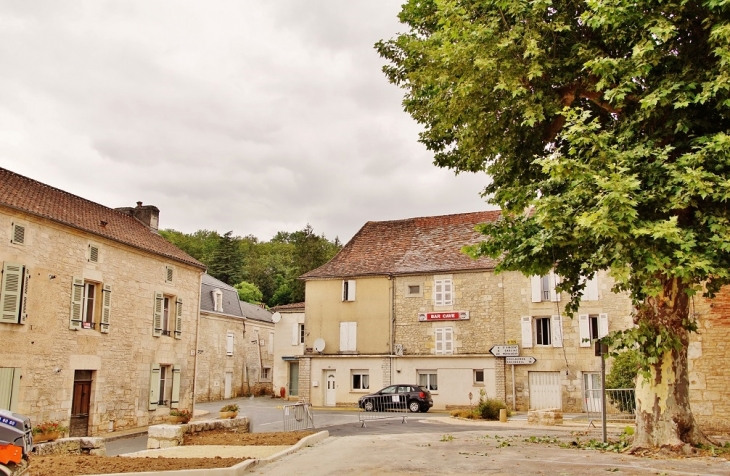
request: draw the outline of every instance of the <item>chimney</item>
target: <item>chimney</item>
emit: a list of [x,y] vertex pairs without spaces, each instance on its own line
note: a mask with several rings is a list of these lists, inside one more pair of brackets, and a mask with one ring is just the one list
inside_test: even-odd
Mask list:
[[159,210],[156,206],[150,205],[143,205],[143,201],[138,201],[136,207],[124,207],[116,208],[116,210],[129,215],[135,218],[146,226],[152,231],[157,232],[159,224]]

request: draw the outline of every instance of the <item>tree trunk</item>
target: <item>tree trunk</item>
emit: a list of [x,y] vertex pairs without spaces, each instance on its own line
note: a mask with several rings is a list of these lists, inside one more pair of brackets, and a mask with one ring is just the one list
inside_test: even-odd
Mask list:
[[681,341],[681,346],[666,351],[658,356],[658,362],[650,367],[650,374],[648,378],[640,373],[637,379],[636,392],[636,419],[637,429],[633,444],[634,450],[642,448],[664,447],[668,446],[678,448],[686,444],[695,445],[712,443],[698,428],[690,408],[687,351],[689,340],[689,331],[687,327],[689,312],[689,299],[686,286],[676,278],[664,282],[663,291],[660,295],[647,298],[643,306],[637,313],[637,323],[643,319],[649,320],[653,328],[666,328]]

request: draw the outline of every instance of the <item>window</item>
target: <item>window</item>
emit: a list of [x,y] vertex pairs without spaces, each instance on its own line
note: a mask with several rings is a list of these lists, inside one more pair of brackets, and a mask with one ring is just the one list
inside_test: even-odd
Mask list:
[[607,314],[595,314],[591,315],[579,315],[580,347],[590,347],[594,341],[608,335],[608,318]]
[[405,295],[407,297],[422,297],[423,293],[422,292],[422,288],[421,284],[415,283],[408,283],[406,284]]
[[541,316],[533,318],[530,316],[524,316],[521,318],[522,328],[522,348],[528,348],[533,347],[533,343],[538,346],[542,346],[563,347],[563,339],[562,320],[561,316]]
[[223,295],[221,290],[219,289],[212,290],[213,306],[215,312],[223,312],[223,303],[222,299]]
[[88,255],[87,259],[89,262],[98,263],[99,261],[99,246],[94,244],[89,244],[88,247]]
[[261,378],[265,380],[267,380],[271,379],[271,368],[267,367],[264,367],[262,370],[261,374]]
[[181,369],[179,365],[159,364],[152,364],[150,376],[150,401],[148,407],[149,410],[154,410],[161,406],[169,406],[169,408],[178,408],[180,396]]
[[349,351],[352,352],[356,351],[357,331],[357,322],[341,322],[340,325],[340,351],[345,352]]
[[550,275],[545,275],[540,278],[541,286],[541,301],[550,301],[550,297],[551,285]]
[[156,292],[155,297],[153,313],[153,336],[170,336],[174,334],[175,339],[180,339],[182,334],[182,309],[183,303],[181,298],[172,296],[165,295],[160,292]]
[[484,385],[484,370],[482,369],[476,369],[473,371],[474,379],[474,384],[477,385]]
[[441,327],[435,329],[435,354],[453,354],[453,327]]
[[581,276],[581,282],[585,282],[585,286],[582,293],[581,300],[584,301],[599,301],[598,280],[598,276],[594,275],[592,279],[588,280]]
[[292,345],[297,345],[304,344],[305,333],[304,328],[304,323],[292,323],[292,336],[291,334],[292,341]]
[[438,279],[434,281],[434,305],[439,306],[444,306],[453,305],[453,284],[452,279]]
[[13,222],[11,233],[11,243],[20,245],[25,244],[25,226],[20,225]]
[[2,279],[0,285],[0,322],[11,324],[25,324],[27,313],[26,309],[27,303],[28,287],[30,278],[30,274],[26,268],[21,264],[5,262],[2,268]]
[[165,267],[165,283],[171,284],[173,283],[174,275],[174,267],[168,265],[166,266]]
[[550,318],[545,317],[541,318],[535,318],[535,333],[536,339],[535,341],[536,345],[551,345],[550,324]]
[[21,368],[5,367],[0,367],[0,390],[0,409],[7,409],[11,411],[17,411],[17,403],[19,392],[21,372]]
[[305,338],[305,327],[303,323],[299,323],[301,324],[298,324],[298,328],[299,344],[304,344]]
[[227,333],[226,338],[226,352],[227,356],[233,356],[234,350],[234,334],[232,333]]
[[560,302],[560,294],[556,292],[555,288],[559,283],[559,277],[551,271],[549,274],[542,276],[532,276],[531,280],[532,302]]
[[355,301],[356,291],[356,284],[355,280],[342,280],[342,301],[348,301],[350,302]]
[[436,371],[430,370],[425,370],[423,371],[418,371],[418,384],[423,387],[431,391],[438,391],[437,375]]
[[98,330],[103,333],[109,333],[110,327],[111,301],[111,285],[88,281],[80,277],[72,277],[71,305],[71,312],[69,328],[73,330],[86,329],[96,329],[98,324]]
[[369,390],[369,374],[367,370],[352,370],[352,390]]

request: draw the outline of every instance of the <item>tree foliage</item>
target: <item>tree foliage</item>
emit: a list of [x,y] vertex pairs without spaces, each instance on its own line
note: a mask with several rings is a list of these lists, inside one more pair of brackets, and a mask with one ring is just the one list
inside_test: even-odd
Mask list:
[[254,304],[258,304],[262,302],[263,298],[263,294],[262,293],[255,284],[243,281],[233,287],[238,291],[239,299],[246,302]]
[[[608,270],[615,281],[614,291],[627,291],[637,307],[636,327],[612,339],[617,348],[640,346],[639,361],[645,378],[651,374],[661,382],[661,363],[669,359],[676,367],[678,382],[685,381],[688,334],[697,328],[690,310],[692,297],[704,288],[709,297],[730,281],[729,211],[730,127],[730,18],[724,1],[627,1],[411,0],[404,5],[399,18],[410,30],[375,47],[390,62],[384,69],[389,80],[405,89],[404,109],[425,127],[419,139],[434,153],[436,165],[458,171],[485,171],[492,178],[483,193],[504,211],[502,221],[479,228],[488,237],[470,253],[502,258],[497,270],[519,270],[528,275],[545,275],[552,267],[563,279],[559,289],[570,293],[569,314],[577,310],[584,281],[600,270]],[[692,417],[677,417],[684,441],[695,439]],[[688,409],[686,389],[677,388],[676,401]]]

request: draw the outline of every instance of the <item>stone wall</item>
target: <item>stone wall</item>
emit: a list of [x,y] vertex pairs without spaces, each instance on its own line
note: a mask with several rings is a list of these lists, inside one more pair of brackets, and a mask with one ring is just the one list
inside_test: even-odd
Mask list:
[[83,437],[79,438],[64,438],[49,442],[36,444],[33,447],[32,454],[37,456],[52,455],[80,455],[84,454],[98,456],[106,456],[105,442],[104,438]]
[[[196,402],[221,401],[225,396],[225,388],[226,374],[230,373],[231,383],[231,398],[247,395],[249,390],[244,367],[246,356],[247,338],[244,334],[244,321],[241,317],[228,316],[201,311],[195,391]],[[227,336],[230,332],[233,336],[233,355],[227,355]]]
[[[14,411],[30,416],[33,421],[59,421],[69,427],[75,370],[89,370],[92,374],[90,411],[88,427],[90,436],[110,430],[144,426],[163,420],[170,408],[148,410],[151,364],[178,365],[180,369],[180,408],[192,407],[193,378],[201,269],[92,235],[40,218],[0,209],[0,258],[4,262],[18,263],[27,267],[30,275],[27,299],[28,318],[25,324],[0,324],[4,342],[0,354],[0,366],[14,369],[21,374]],[[112,285],[110,331],[105,335],[97,329],[69,330],[73,276],[103,285]],[[153,310],[156,291],[183,300],[181,340],[170,336],[153,337]],[[11,222],[22,222],[26,228],[25,245],[10,244]],[[99,246],[99,262],[89,262],[87,255],[90,243]],[[174,283],[165,283],[166,265],[174,268]]]
[[184,442],[184,434],[221,429],[231,429],[235,428],[246,432],[250,432],[250,419],[246,416],[231,419],[207,420],[198,421],[177,425],[167,424],[151,426],[148,431],[147,449],[156,449],[182,446]]

